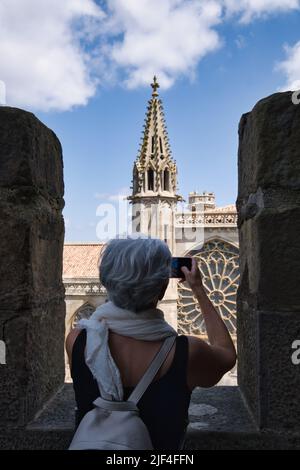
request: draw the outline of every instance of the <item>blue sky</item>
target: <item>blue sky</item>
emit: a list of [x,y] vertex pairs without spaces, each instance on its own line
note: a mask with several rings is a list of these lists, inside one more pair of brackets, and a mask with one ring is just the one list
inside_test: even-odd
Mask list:
[[[119,193],[123,194],[130,185],[133,162],[137,155],[147,103],[151,95],[149,75],[157,64],[158,79],[162,78],[162,87],[159,91],[163,101],[172,151],[178,165],[179,193],[186,197],[189,191],[215,191],[218,206],[235,203],[237,191],[237,132],[239,119],[243,113],[250,111],[258,100],[279,90],[297,86],[300,75],[300,63],[297,44],[300,39],[300,13],[298,2],[288,1],[285,11],[278,10],[276,2],[266,1],[266,10],[258,10],[262,3],[253,1],[253,10],[234,11],[220,18],[220,12],[213,12],[217,19],[212,21],[210,16],[207,34],[213,31],[211,42],[204,50],[191,51],[191,64],[182,52],[187,63],[182,63],[182,57],[178,58],[177,69],[171,64],[165,68],[153,59],[153,51],[149,50],[151,70],[142,62],[132,65],[130,52],[122,50],[122,57],[118,56],[113,65],[106,59],[97,78],[98,84],[93,87],[86,77],[77,88],[86,90],[81,103],[72,102],[72,95],[68,102],[60,103],[56,94],[54,106],[44,104],[51,101],[51,88],[47,89],[40,101],[36,100],[32,106],[16,93],[10,92],[10,79],[13,72],[0,68],[0,79],[4,78],[7,88],[7,102],[33,111],[48,126],[53,129],[62,143],[64,155],[66,241],[97,241],[96,228],[99,219],[96,215],[97,206],[101,203],[110,201]],[[121,29],[117,30],[120,18],[115,23],[116,32],[113,39],[109,34],[104,43],[106,48],[130,33],[128,23],[126,33]],[[94,57],[94,43],[87,42],[85,35],[81,40],[82,48]],[[103,8],[103,3],[80,0],[81,6],[90,8],[94,3]],[[96,75],[94,64],[91,77]],[[33,89],[34,98],[39,93]],[[187,3],[180,0],[176,4]],[[195,29],[195,34],[202,33]]]

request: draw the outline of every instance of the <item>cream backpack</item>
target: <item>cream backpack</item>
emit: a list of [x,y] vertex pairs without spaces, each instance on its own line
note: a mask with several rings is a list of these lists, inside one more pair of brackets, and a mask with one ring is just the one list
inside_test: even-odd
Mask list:
[[174,343],[176,336],[171,336],[166,339],[145,373],[131,394],[127,401],[113,401],[105,400],[99,397],[92,403],[96,406],[84,416],[77,429],[68,450],[151,450],[153,447],[149,433],[144,423],[139,415],[139,411],[137,404],[152,381],[166,358]]

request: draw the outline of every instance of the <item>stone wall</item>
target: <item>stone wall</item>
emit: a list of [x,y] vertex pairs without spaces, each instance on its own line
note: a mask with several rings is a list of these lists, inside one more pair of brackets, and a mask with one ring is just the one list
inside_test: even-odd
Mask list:
[[64,230],[62,214],[64,193],[62,151],[60,143],[54,133],[44,125],[32,114],[19,109],[7,107],[0,107],[0,300],[0,340],[4,341],[6,346],[6,365],[0,365],[0,426],[6,428],[24,426],[64,382],[64,321],[65,315],[64,292],[62,281],[62,261]]
[[238,381],[243,394],[258,426],[262,429],[272,429],[289,432],[299,432],[300,402],[299,398],[300,382],[300,365],[292,364],[292,342],[300,337],[300,153],[300,105],[293,105],[290,92],[275,94],[258,102],[252,111],[242,117],[239,129],[239,187],[237,204],[239,220],[241,281],[238,297],[238,356],[239,360]]

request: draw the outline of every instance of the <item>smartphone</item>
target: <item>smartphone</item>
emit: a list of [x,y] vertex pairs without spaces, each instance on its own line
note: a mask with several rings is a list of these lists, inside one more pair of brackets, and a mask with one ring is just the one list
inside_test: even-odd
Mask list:
[[184,274],[181,270],[181,267],[186,266],[190,271],[192,267],[192,258],[188,257],[172,257],[171,268],[171,278],[184,278]]

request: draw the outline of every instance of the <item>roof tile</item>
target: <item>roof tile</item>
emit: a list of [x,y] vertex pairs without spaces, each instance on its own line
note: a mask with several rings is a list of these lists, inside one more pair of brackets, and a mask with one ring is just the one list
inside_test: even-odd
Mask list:
[[63,279],[72,278],[99,278],[98,263],[101,250],[105,243],[88,243],[84,244],[78,243],[67,243],[64,245],[63,258]]

